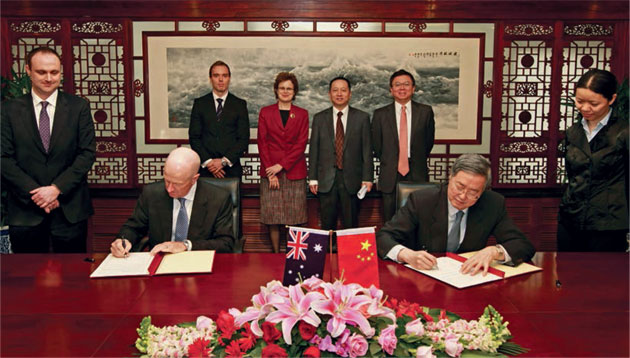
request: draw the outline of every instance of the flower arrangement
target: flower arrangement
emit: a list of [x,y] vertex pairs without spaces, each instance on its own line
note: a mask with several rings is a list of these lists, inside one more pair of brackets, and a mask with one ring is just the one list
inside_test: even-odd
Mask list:
[[512,337],[502,317],[492,306],[488,306],[478,320],[467,321],[454,314],[441,309],[433,309],[404,301],[383,298],[383,291],[374,287],[366,288],[356,284],[344,284],[341,280],[330,283],[313,277],[298,284],[287,287],[276,281],[271,281],[252,297],[252,304],[242,312],[234,308],[220,312],[215,322],[204,316],[198,317],[197,322],[159,328],[151,325],[150,317],[144,318],[138,330],[137,350],[149,357],[299,357],[410,357],[427,358],[439,356],[493,356],[516,355],[528,351],[518,345],[509,341]]

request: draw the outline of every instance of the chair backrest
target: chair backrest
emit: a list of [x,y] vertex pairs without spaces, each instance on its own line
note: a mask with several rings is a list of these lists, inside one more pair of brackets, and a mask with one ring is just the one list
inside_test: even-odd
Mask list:
[[216,186],[222,188],[230,193],[233,206],[232,218],[233,230],[235,241],[234,253],[242,253],[244,242],[241,238],[240,203],[240,178],[223,178],[223,179],[204,177],[198,179]]
[[439,184],[431,183],[419,183],[402,181],[397,184],[396,200],[397,206],[397,210],[401,208],[405,205],[409,195],[413,192],[421,189],[435,187]]

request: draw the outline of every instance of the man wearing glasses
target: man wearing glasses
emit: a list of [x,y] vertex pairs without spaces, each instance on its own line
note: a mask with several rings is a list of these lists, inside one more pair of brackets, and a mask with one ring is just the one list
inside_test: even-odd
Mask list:
[[407,181],[423,183],[428,181],[427,159],[434,144],[435,124],[433,111],[431,106],[415,102],[411,100],[415,90],[415,80],[409,72],[401,69],[392,74],[390,78],[390,91],[394,99],[393,103],[378,109],[374,112],[372,124],[372,140],[375,156],[380,159],[380,175],[378,181],[378,189],[382,192],[384,213],[384,221],[388,221],[394,216],[396,209],[395,189],[398,181]]
[[[400,209],[391,221],[387,222],[376,236],[379,256],[408,264],[418,269],[431,269],[437,264],[436,258],[428,252],[460,252],[479,251],[462,265],[462,273],[475,274],[480,271],[486,273],[491,261],[496,260],[501,262],[517,264],[531,259],[535,252],[533,245],[516,226],[506,212],[504,196],[487,189],[491,180],[490,161],[477,154],[464,154],[459,157],[452,166],[448,184],[419,190],[411,194],[405,206]],[[487,246],[488,239],[491,235],[495,237],[498,244]]]

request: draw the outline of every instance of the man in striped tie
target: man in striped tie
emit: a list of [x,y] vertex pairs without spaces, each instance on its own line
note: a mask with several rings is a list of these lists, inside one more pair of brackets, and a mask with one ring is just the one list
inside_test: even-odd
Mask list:
[[4,187],[8,192],[8,219],[10,237],[13,253],[44,253],[52,251],[57,253],[86,252],[87,219],[94,212],[88,191],[87,174],[95,160],[95,132],[88,101],[58,89],[61,82],[61,59],[54,49],[46,47],[37,47],[27,55],[25,68],[32,85],[31,92],[2,104],[2,123],[1,136],[2,156],[1,169]]
[[148,235],[148,244],[153,255],[159,252],[178,252],[194,250],[216,250],[220,252],[232,252],[234,244],[232,221],[232,201],[228,192],[204,181],[198,181],[198,170],[201,160],[195,151],[181,146],[170,153],[164,166],[164,180],[145,186],[132,215],[121,228],[116,240],[112,242],[110,249],[115,257],[125,257],[132,248],[136,248],[143,237]]

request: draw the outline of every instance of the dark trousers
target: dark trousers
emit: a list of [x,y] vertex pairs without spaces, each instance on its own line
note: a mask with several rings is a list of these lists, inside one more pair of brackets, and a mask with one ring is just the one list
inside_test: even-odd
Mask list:
[[358,214],[359,200],[355,194],[350,194],[347,190],[343,178],[343,171],[337,168],[333,186],[330,191],[326,193],[319,192],[318,196],[320,204],[321,226],[323,230],[336,230],[338,214],[341,210],[342,224],[345,229],[358,227]]
[[608,251],[619,252],[625,252],[628,248],[628,230],[606,230],[602,231],[584,230],[577,230],[559,222],[557,234],[558,246],[558,251],[586,252],[591,251],[610,252]]
[[57,208],[47,215],[41,223],[35,226],[18,226],[10,225],[9,232],[12,250],[15,253],[86,253],[87,219],[74,224],[67,221],[61,209]]
[[383,204],[383,213],[384,223],[390,221],[396,213],[397,209],[397,202],[396,198],[397,188],[397,183],[401,181],[410,181],[411,177],[410,173],[404,176],[397,172],[396,184],[393,191],[390,193],[381,192],[382,196]]

